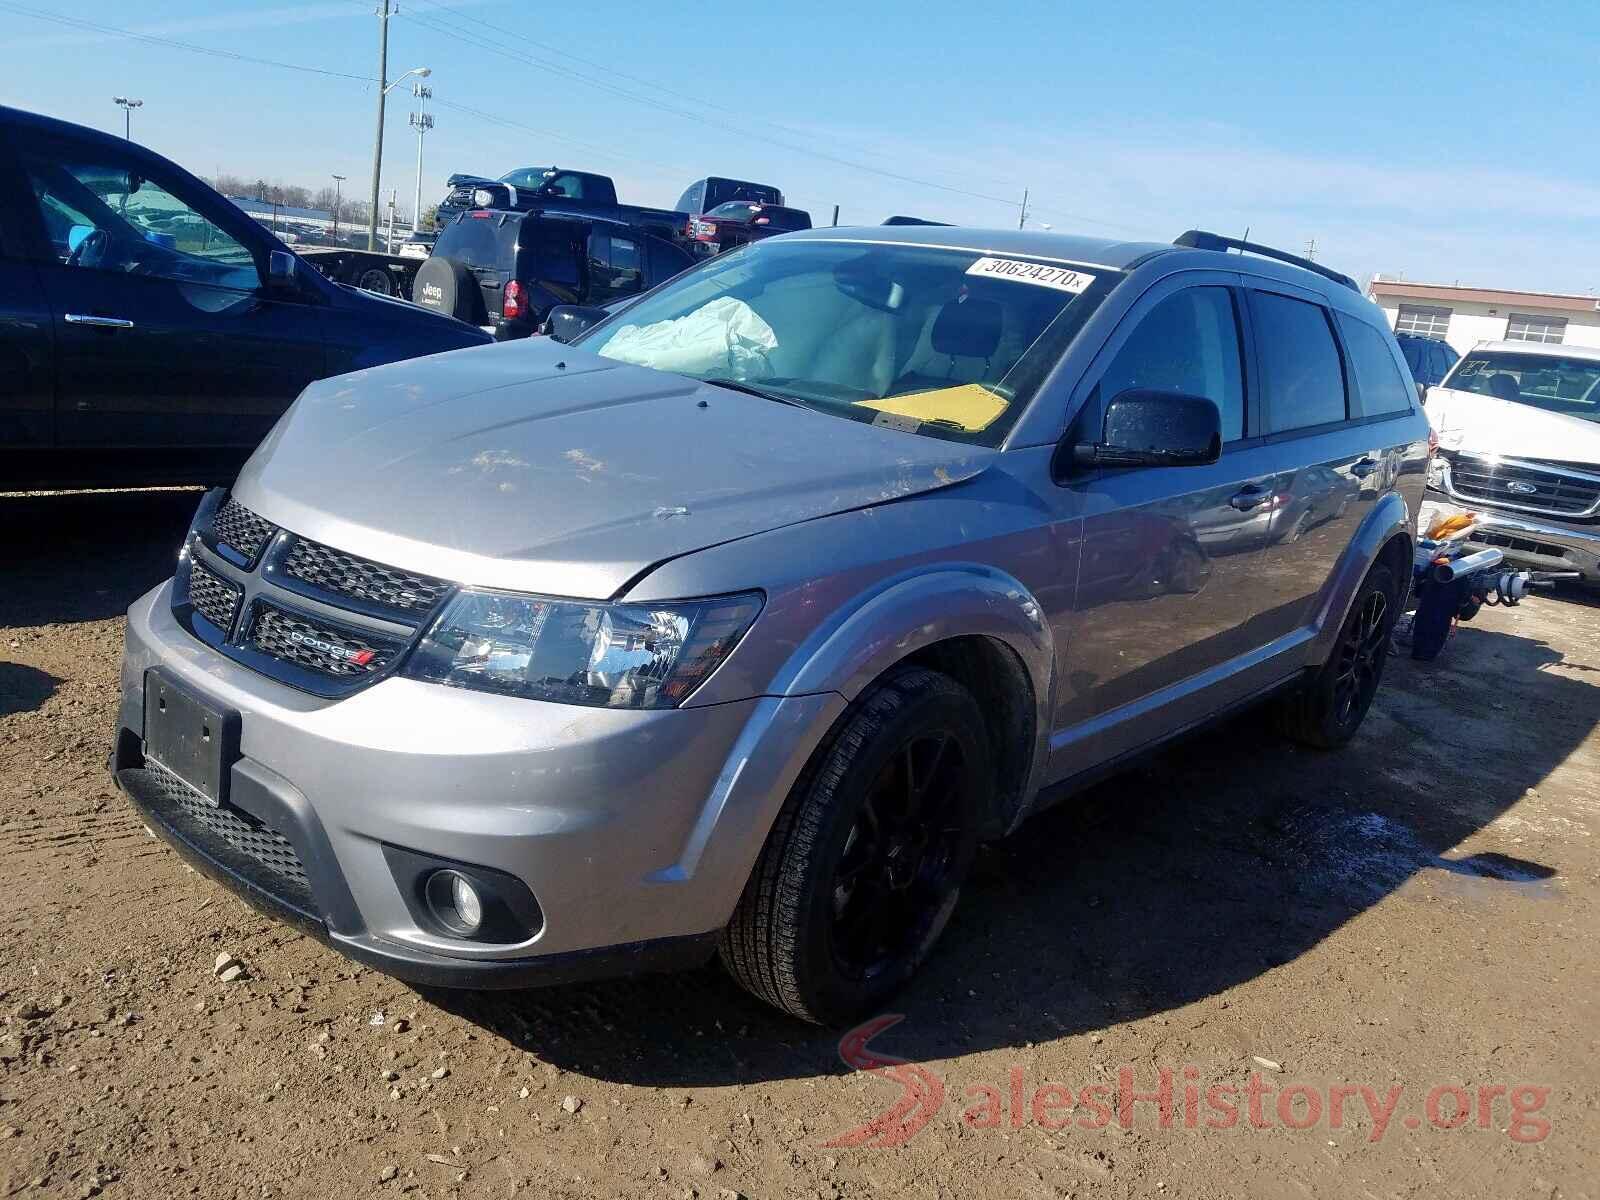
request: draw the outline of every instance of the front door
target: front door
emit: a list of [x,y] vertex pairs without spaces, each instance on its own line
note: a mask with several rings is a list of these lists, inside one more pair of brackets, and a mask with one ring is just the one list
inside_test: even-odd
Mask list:
[[1071,487],[1080,493],[1084,516],[1081,557],[1074,611],[1068,626],[1053,742],[1052,777],[1063,778],[1118,756],[1187,722],[1197,704],[1215,706],[1218,689],[1210,683],[1261,644],[1251,623],[1257,608],[1257,569],[1271,523],[1266,452],[1257,433],[1242,341],[1238,295],[1231,276],[1206,272],[1204,285],[1167,282],[1140,299],[1097,360],[1098,382],[1078,428],[1097,434],[1105,403],[1125,389],[1150,389],[1211,398],[1221,410],[1224,444],[1220,461],[1206,466],[1103,469]]
[[296,299],[268,298],[261,284],[266,250],[236,226],[243,218],[174,173],[170,179],[146,157],[85,139],[29,137],[21,147],[22,170],[40,222],[39,278],[54,315],[57,358],[57,429],[60,445],[187,453],[208,448],[247,449],[255,445],[304,386],[324,373],[324,349],[316,309]]

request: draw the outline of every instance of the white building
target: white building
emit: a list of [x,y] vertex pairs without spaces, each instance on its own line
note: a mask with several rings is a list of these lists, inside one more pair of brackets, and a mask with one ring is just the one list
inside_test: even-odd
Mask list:
[[1379,274],[1370,284],[1369,295],[1384,311],[1396,332],[1409,332],[1442,339],[1461,355],[1480,341],[1506,340],[1600,346],[1600,300],[1596,296],[1526,292],[1387,280]]

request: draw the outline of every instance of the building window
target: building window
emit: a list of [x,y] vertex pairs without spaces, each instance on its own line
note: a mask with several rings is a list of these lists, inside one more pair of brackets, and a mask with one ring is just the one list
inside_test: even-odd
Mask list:
[[1424,306],[1401,305],[1398,310],[1395,328],[1396,333],[1408,333],[1441,340],[1445,339],[1452,311],[1447,308]]
[[1548,317],[1513,313],[1508,317],[1506,339],[1546,343],[1563,343],[1567,318]]

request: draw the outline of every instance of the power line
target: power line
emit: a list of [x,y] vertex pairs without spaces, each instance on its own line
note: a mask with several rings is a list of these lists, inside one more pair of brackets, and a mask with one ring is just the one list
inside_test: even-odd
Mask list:
[[[797,153],[828,161],[847,168],[923,188],[932,189],[1013,208],[1017,204],[1013,198],[991,195],[943,184],[834,155],[807,146],[781,141],[736,125],[639,95],[582,73],[498,45],[484,37],[455,28],[433,17],[413,10],[409,19],[419,22],[431,31],[505,58],[522,66],[533,65],[579,81],[621,98],[677,116]],[[1082,216],[1068,214],[1073,219],[1114,229],[1124,227]]]
[[91,31],[235,61],[275,67],[324,76],[367,83],[373,82],[369,77],[239,53],[101,24],[86,20],[33,9],[21,5],[0,0],[0,8],[35,19]]
[[[434,32],[523,65],[531,64],[633,102],[782,149],[832,163],[845,168],[915,186],[1015,208],[1016,200],[955,187],[837,156],[805,145],[787,142],[637,94],[581,72],[503,48],[485,38],[455,28],[414,10],[409,16]],[[7,0],[0,0],[0,9],[42,21],[228,60],[371,84],[374,80],[365,76],[210,47],[158,35],[141,33],[80,18],[38,10]],[[489,122],[557,138],[616,157],[630,158],[551,131],[541,130],[470,107],[440,100],[439,105],[454,108]],[[1125,226],[1052,209],[1052,215],[1114,230],[1127,230]],[[483,26],[519,37],[523,36],[475,18],[471,18]],[[651,162],[655,166],[678,171],[682,167]],[[451,16],[466,16],[450,8]]]

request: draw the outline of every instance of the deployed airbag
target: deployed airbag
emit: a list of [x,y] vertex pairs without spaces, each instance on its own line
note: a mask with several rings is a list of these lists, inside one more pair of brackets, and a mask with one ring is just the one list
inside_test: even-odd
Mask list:
[[700,377],[723,375],[734,379],[757,378],[771,373],[766,364],[767,355],[779,345],[773,329],[745,302],[725,295],[682,317],[643,325],[624,325],[603,344],[597,353],[615,360]]

